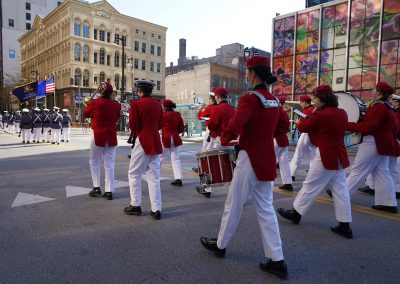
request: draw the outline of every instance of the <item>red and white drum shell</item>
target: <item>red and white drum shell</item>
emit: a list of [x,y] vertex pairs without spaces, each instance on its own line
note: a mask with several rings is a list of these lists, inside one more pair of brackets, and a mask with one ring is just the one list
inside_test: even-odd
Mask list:
[[231,147],[219,147],[221,148],[204,150],[197,153],[196,156],[198,162],[199,168],[199,173],[202,184],[221,185],[231,182],[233,175],[233,171],[235,166],[236,156],[234,149]]

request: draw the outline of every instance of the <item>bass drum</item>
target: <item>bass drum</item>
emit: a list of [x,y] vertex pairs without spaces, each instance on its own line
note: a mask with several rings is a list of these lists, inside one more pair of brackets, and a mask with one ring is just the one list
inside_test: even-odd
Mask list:
[[365,114],[367,110],[367,106],[366,105],[360,98],[349,93],[335,93],[335,94],[338,98],[338,108],[342,109],[347,113],[349,122],[358,122],[362,119]]

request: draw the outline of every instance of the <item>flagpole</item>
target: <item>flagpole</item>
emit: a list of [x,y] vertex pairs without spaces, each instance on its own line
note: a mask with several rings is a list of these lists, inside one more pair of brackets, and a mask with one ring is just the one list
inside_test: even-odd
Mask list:
[[56,106],[56,93],[55,89],[56,91],[55,84],[55,77],[53,74],[54,86],[53,98],[54,100],[53,107]]

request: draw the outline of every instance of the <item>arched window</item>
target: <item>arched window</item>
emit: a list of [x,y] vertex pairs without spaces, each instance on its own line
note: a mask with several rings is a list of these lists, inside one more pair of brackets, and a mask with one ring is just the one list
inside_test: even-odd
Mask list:
[[89,62],[89,47],[88,45],[84,45],[83,48],[83,62]]
[[83,27],[83,37],[88,38],[90,37],[90,27],[88,23],[86,22],[84,22]]
[[78,86],[80,85],[81,77],[82,73],[81,75],[81,70],[78,68],[75,69],[74,81],[74,85]]
[[119,51],[115,51],[114,61],[114,65],[115,67],[119,67],[120,63],[119,65],[120,58],[119,55]]
[[81,55],[81,45],[78,43],[76,43],[74,47],[74,60],[79,61],[80,61]]
[[83,77],[83,87],[89,87],[89,72],[88,70],[84,70]]
[[76,36],[80,36],[81,34],[81,24],[80,20],[76,19],[74,23],[74,35]]
[[100,83],[105,81],[106,76],[104,72],[102,72],[104,71],[100,72],[100,79],[99,77]]
[[120,84],[120,78],[119,74],[115,74],[114,82],[115,88],[115,90],[119,90],[120,86],[119,88]]
[[104,65],[105,63],[105,50],[106,49],[102,48],[100,50],[100,56],[99,63]]

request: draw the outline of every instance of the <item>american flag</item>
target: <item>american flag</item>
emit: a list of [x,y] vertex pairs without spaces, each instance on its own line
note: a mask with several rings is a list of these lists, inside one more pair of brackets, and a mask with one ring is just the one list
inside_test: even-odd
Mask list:
[[55,92],[55,85],[54,76],[51,76],[46,82],[46,93]]

